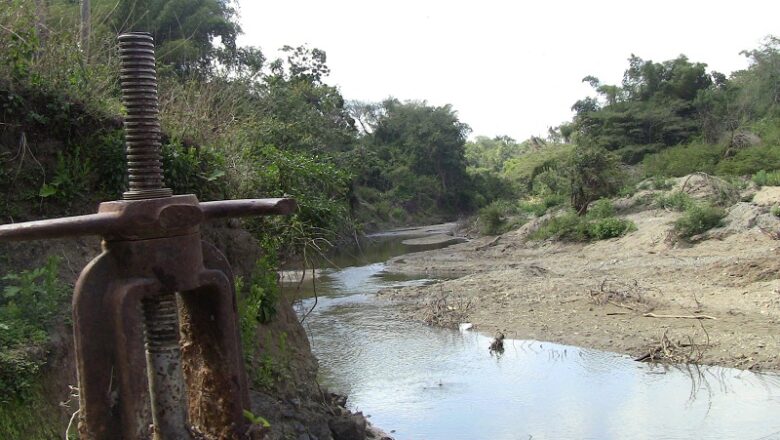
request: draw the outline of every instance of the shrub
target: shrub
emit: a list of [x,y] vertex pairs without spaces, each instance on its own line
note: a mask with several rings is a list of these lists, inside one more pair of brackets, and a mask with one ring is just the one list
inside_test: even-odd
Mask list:
[[770,212],[773,216],[778,217],[780,217],[780,205],[779,205],[776,204],[771,207]]
[[712,228],[720,226],[725,215],[725,209],[704,204],[691,204],[685,211],[682,217],[677,220],[674,225],[674,229],[678,236],[686,238],[702,233]]
[[597,199],[615,194],[623,185],[626,175],[620,168],[617,156],[599,147],[585,146],[577,146],[571,156],[568,169],[571,186],[571,197],[572,207],[581,215],[586,212],[590,203]]
[[775,171],[769,172],[762,170],[754,174],[752,178],[753,182],[760,187],[763,186],[780,186],[780,171]]
[[693,205],[694,201],[689,194],[680,191],[676,191],[668,194],[659,194],[655,200],[655,204],[658,208],[667,209],[671,209],[677,211],[684,211]]
[[500,200],[492,203],[479,211],[479,218],[482,233],[486,235],[495,235],[503,233],[516,224],[508,221],[509,217],[518,213],[518,206],[512,203],[504,200]]
[[35,382],[36,375],[45,362],[48,342],[48,329],[58,314],[65,306],[69,297],[66,286],[58,278],[59,259],[50,258],[45,266],[35,269],[8,273],[1,278],[0,303],[0,403],[26,398],[29,390]]
[[551,218],[529,236],[530,239],[538,240],[553,239],[567,241],[586,241],[588,237],[586,220],[573,212],[567,212],[565,214]]
[[776,146],[760,146],[746,148],[739,151],[732,157],[724,160],[719,163],[716,170],[718,174],[743,175],[751,175],[762,170],[776,170],[780,169],[780,149]]
[[607,199],[599,199],[590,206],[588,213],[588,218],[598,219],[602,219],[612,217],[616,214],[615,213],[614,206],[611,200]]
[[715,169],[716,165],[722,154],[721,148],[706,144],[695,143],[693,144],[676,146],[664,150],[658,153],[646,156],[643,161],[643,164],[646,176],[657,176],[680,177],[696,172],[701,172],[712,173]]
[[588,224],[587,233],[589,238],[599,240],[619,237],[637,229],[634,223],[628,220],[614,217],[607,217],[605,218],[600,218]]
[[528,237],[535,240],[552,239],[567,241],[583,241],[598,240],[619,237],[637,229],[635,224],[628,220],[615,217],[607,214],[612,207],[611,203],[607,204],[606,202],[597,203],[596,213],[590,213],[586,216],[578,216],[574,211],[552,218]]

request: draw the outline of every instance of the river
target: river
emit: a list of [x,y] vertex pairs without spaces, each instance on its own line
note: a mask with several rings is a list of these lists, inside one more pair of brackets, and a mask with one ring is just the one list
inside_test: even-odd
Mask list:
[[[745,439],[780,440],[780,374],[761,374],[728,368],[685,365],[674,366],[639,363],[623,355],[544,342],[506,339],[504,355],[497,356],[488,350],[491,339],[476,332],[432,328],[399,316],[392,304],[374,296],[379,289],[435,281],[427,279],[411,279],[384,273],[386,259],[410,251],[392,236],[363,247],[362,251],[335,257],[316,283],[317,298],[307,297],[301,305],[301,314],[308,313],[304,322],[314,352],[320,362],[320,382],[336,392],[349,395],[348,408],[368,414],[373,424],[389,432],[397,440],[617,439]],[[313,295],[310,284],[306,283],[307,296]]]

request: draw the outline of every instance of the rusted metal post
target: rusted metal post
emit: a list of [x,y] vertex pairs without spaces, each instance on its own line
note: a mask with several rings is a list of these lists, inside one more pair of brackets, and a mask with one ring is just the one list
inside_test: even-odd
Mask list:
[[297,207],[292,199],[251,199],[199,203],[195,195],[173,195],[163,182],[153,39],[148,34],[132,33],[119,36],[122,62],[121,80],[123,99],[128,113],[125,120],[129,187],[122,200],[102,203],[96,214],[0,226],[0,240],[27,240],[85,235],[103,236],[103,253],[84,268],[76,284],[73,301],[74,329],[80,398],[79,438],[92,440],[237,439],[245,437],[248,425],[241,412],[249,407],[248,388],[242,359],[232,272],[223,254],[200,238],[200,224],[206,220],[225,217],[291,214]]

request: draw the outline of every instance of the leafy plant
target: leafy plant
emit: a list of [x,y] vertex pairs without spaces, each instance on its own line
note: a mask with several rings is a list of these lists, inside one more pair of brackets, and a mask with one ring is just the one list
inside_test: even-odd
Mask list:
[[684,192],[680,191],[676,191],[668,194],[659,194],[655,200],[655,204],[658,208],[667,209],[671,209],[677,211],[683,211],[689,208],[695,203],[691,196]]
[[614,216],[612,204],[607,200],[602,200],[595,204],[595,212],[590,212],[585,216],[580,216],[571,211],[552,218],[546,222],[528,238],[537,240],[552,239],[575,242],[597,240],[619,237],[637,229],[635,224],[629,220],[620,218]]
[[717,227],[722,225],[722,221],[725,216],[725,209],[704,204],[692,204],[686,208],[685,213],[674,223],[674,229],[679,237],[688,238],[706,231],[712,228]]
[[763,186],[780,186],[780,171],[775,171],[769,172],[762,170],[754,174],[752,178],[753,182],[760,187]]
[[0,403],[16,399],[23,399],[26,393],[33,385],[39,371],[44,364],[48,339],[48,329],[63,307],[68,296],[64,285],[58,278],[59,260],[51,257],[43,267],[25,271],[7,273],[1,278],[0,303]]
[[488,235],[495,235],[503,233],[513,226],[518,222],[510,222],[509,217],[518,214],[518,207],[514,204],[508,201],[500,200],[492,203],[479,211],[479,217],[482,233]]
[[244,409],[243,412],[244,417],[248,420],[251,424],[259,426],[263,428],[270,428],[271,426],[270,422],[266,419],[264,417],[253,414],[251,411]]
[[49,183],[44,183],[39,192],[40,197],[45,198],[54,198],[64,202],[68,202],[83,196],[89,192],[93,170],[92,162],[87,158],[82,157],[80,149],[75,149],[71,154],[66,155],[61,152],[57,152],[57,163],[53,179]]
[[600,240],[619,237],[624,235],[629,232],[636,230],[636,227],[634,223],[628,220],[614,217],[602,217],[588,223],[587,230],[587,236],[591,239]]

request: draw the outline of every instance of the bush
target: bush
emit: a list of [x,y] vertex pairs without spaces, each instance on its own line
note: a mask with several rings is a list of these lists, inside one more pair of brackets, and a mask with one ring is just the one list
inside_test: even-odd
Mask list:
[[0,303],[0,403],[26,398],[28,390],[34,385],[36,376],[45,362],[48,342],[48,329],[65,306],[69,297],[68,290],[58,277],[59,260],[51,257],[45,266],[35,269],[8,273],[1,278]]
[[489,235],[497,235],[505,232],[512,227],[517,225],[517,222],[509,222],[509,216],[518,214],[518,206],[512,203],[504,200],[500,200],[492,203],[479,211],[480,230],[482,234]]
[[586,146],[577,146],[571,156],[568,169],[571,186],[571,197],[572,207],[581,215],[586,213],[591,202],[600,198],[616,194],[625,182],[626,176],[619,166],[619,162],[616,156],[600,147]]
[[717,227],[722,225],[722,221],[725,216],[725,209],[704,204],[691,204],[685,211],[682,217],[677,220],[674,225],[674,229],[678,236],[686,238],[702,233],[712,228]]
[[779,205],[776,204],[771,207],[770,212],[773,216],[778,217],[780,217],[780,205]]
[[739,151],[732,157],[724,160],[719,163],[716,170],[718,174],[737,175],[745,176],[754,174],[762,170],[776,170],[780,169],[780,148],[777,146],[760,146],[746,148]]
[[530,239],[538,240],[553,239],[567,241],[587,241],[588,237],[587,229],[587,225],[583,218],[572,212],[567,212],[565,214],[551,218],[529,236]]
[[664,209],[671,209],[677,211],[684,211],[694,204],[694,200],[688,194],[681,191],[676,191],[669,194],[660,194],[656,197],[655,202],[656,207]]
[[588,217],[595,219],[602,219],[612,217],[616,214],[615,213],[614,206],[611,200],[607,199],[599,199],[590,206],[588,213]]
[[769,172],[762,170],[753,175],[752,180],[754,183],[760,187],[763,186],[780,186],[780,171],[775,171]]
[[628,220],[615,217],[607,214],[612,207],[608,200],[597,204],[596,214],[590,213],[586,216],[579,216],[573,212],[568,212],[560,216],[552,218],[528,237],[536,240],[553,239],[568,241],[584,241],[608,239],[622,236],[629,232],[636,230],[635,224]]
[[545,214],[549,208],[562,205],[566,203],[566,197],[561,194],[549,194],[539,199],[530,199],[519,202],[519,210],[537,217],[539,217]]
[[681,177],[696,172],[712,173],[715,169],[716,165],[722,154],[721,148],[706,144],[694,143],[693,144],[683,145],[672,147],[664,150],[656,154],[649,155],[644,158],[643,163],[645,175],[649,177],[654,176]]
[[619,237],[624,235],[629,232],[636,230],[636,227],[634,223],[628,220],[614,217],[606,217],[593,221],[588,224],[587,233],[590,239],[600,240]]

